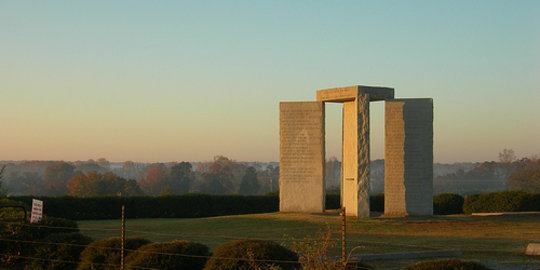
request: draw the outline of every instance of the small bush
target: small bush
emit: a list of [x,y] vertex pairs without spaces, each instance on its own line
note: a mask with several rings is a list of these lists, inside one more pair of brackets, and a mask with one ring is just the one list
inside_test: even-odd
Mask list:
[[91,239],[77,232],[73,233],[58,233],[52,234],[44,238],[41,242],[52,243],[59,243],[57,244],[43,244],[35,245],[33,249],[32,257],[41,258],[45,260],[34,259],[25,265],[25,269],[46,269],[55,270],[53,269],[68,270],[75,269],[77,266],[80,254],[87,244],[91,243]]
[[[259,267],[264,269],[278,266],[282,269],[295,269],[298,265],[297,263],[277,262],[272,262],[271,260],[287,261],[294,262],[298,261],[298,257],[296,253],[272,241],[254,240],[239,240],[227,243],[217,248],[212,256],[208,261],[204,269],[210,270],[229,269],[251,270]],[[224,259],[226,258],[237,258],[235,259]]]
[[442,194],[435,195],[433,199],[433,206],[434,214],[439,215],[459,214],[463,212],[463,207],[464,199],[461,195],[452,193],[440,193]]
[[[209,255],[209,248],[202,244],[185,241],[172,241],[174,242],[160,243],[153,243],[142,246],[126,258],[126,269],[138,269],[142,267],[164,269],[191,269],[195,270],[199,269],[203,269]],[[172,253],[180,254],[182,255],[168,255]],[[168,254],[157,254],[159,253],[170,253]]]
[[3,230],[5,242],[9,243],[0,245],[0,254],[4,254],[0,258],[0,268],[16,268],[22,266],[24,260],[19,256],[28,256],[33,255],[33,251],[34,245],[29,241],[39,241],[48,236],[55,233],[62,233],[79,232],[77,224],[73,221],[61,218],[48,217],[44,217],[40,223],[32,223],[28,224],[18,223],[12,223],[7,225]]
[[456,259],[443,259],[445,260],[440,260],[420,262],[409,266],[404,269],[409,270],[488,270],[490,269],[481,264],[474,262],[464,261]]
[[466,213],[491,212],[505,212],[528,211],[540,211],[540,204],[535,204],[535,201],[539,200],[537,194],[533,194],[520,191],[503,191],[505,192],[481,194],[475,194],[466,196],[463,206],[463,212]]
[[[77,268],[79,270],[95,270],[99,269],[106,270],[110,269],[115,270],[120,267],[121,257],[121,238],[109,238],[111,239],[98,240],[91,243],[82,251],[80,258],[80,262]],[[140,238],[127,238],[125,244],[125,249],[135,250],[144,245],[150,243],[150,241]],[[129,255],[130,252],[126,252],[125,255]]]

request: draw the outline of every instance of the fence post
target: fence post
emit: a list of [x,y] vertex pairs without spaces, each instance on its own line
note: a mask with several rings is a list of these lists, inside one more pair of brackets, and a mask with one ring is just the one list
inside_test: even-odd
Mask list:
[[121,238],[121,270],[124,270],[124,257],[125,239],[125,207],[126,206],[122,205],[122,219]]

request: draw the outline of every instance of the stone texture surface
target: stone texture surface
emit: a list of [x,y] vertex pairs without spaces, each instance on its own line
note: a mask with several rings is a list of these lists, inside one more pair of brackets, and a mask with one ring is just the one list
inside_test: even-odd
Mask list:
[[332,102],[343,102],[354,101],[358,94],[369,94],[370,101],[374,101],[390,99],[394,98],[394,88],[366,86],[357,85],[346,87],[336,88],[320,90],[316,92],[316,97],[317,101]]
[[325,200],[325,186],[324,179],[325,157],[324,102],[280,102],[280,177],[279,181],[280,203],[280,212],[313,212],[320,213],[324,212]]
[[385,110],[385,216],[428,215],[433,215],[433,106],[432,99],[395,99],[386,101]]
[[341,203],[342,207],[346,207],[346,214],[355,216],[358,212],[358,171],[357,148],[357,126],[356,124],[358,115],[355,101],[343,102],[342,139],[342,163],[341,196]]
[[358,111],[357,128],[357,161],[358,167],[357,171],[358,177],[358,186],[357,190],[358,196],[358,210],[356,214],[357,217],[365,218],[369,218],[370,211],[369,206],[369,192],[370,164],[370,140],[369,135],[370,131],[369,128],[369,105],[371,94],[358,94],[356,105]]
[[365,218],[369,217],[369,179],[370,171],[369,158],[370,154],[369,139],[369,94],[358,94],[357,98],[353,101],[343,103],[342,160],[342,183],[341,190],[342,206],[346,207],[346,211],[347,215]]

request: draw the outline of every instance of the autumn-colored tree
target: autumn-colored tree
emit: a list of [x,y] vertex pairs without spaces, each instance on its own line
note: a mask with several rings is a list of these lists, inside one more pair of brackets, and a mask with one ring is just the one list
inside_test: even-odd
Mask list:
[[239,193],[244,195],[257,193],[260,187],[259,183],[258,182],[257,173],[255,168],[251,166],[250,166],[246,168],[244,176],[242,177],[242,181],[239,189]]
[[171,193],[176,194],[182,194],[187,193],[190,189],[193,182],[195,178],[194,173],[192,169],[192,165],[188,162],[182,162],[177,164],[176,164],[170,168],[169,178],[167,176],[167,183],[166,183],[169,188]]
[[235,166],[235,162],[223,156],[216,156],[213,161],[208,167],[208,171],[203,173],[202,172],[202,177],[201,192],[211,194],[225,194],[234,192],[233,177],[233,169]]
[[87,197],[90,193],[90,188],[89,177],[87,177],[84,173],[80,172],[78,174],[73,177],[67,182],[66,186],[69,190],[69,194],[73,196]]
[[513,188],[518,189],[529,192],[540,192],[540,159],[525,159],[521,160],[522,164],[520,168],[510,175],[509,180],[510,186]]
[[87,172],[86,174],[80,173],[70,179],[67,184],[67,187],[70,191],[70,195],[74,196],[85,197],[115,195],[128,196],[137,195],[141,195],[142,191],[138,187],[134,180],[126,180],[110,172],[103,173],[95,172]]
[[150,165],[146,167],[145,178],[139,181],[139,185],[145,194],[152,195],[159,195],[166,185],[167,185],[166,180],[166,173],[164,165],[160,163],[156,163]]
[[50,166],[46,168],[45,173],[44,179],[46,191],[48,195],[53,195],[53,196],[66,194],[69,192],[66,186],[67,181],[73,177],[77,173],[74,171],[75,167],[71,164],[64,162],[62,162],[57,164]]

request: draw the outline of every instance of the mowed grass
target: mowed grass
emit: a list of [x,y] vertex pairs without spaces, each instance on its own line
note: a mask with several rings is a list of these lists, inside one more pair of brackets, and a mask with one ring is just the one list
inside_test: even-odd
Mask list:
[[[468,216],[438,216],[427,218],[401,218],[391,219],[377,218],[365,219],[347,218],[347,245],[349,250],[357,246],[362,246],[354,253],[379,253],[449,249],[460,249],[463,253],[463,258],[485,261],[496,261],[500,263],[540,263],[540,258],[523,255],[527,244],[531,242],[540,242],[540,215],[515,215],[509,216],[474,217]],[[135,219],[126,221],[126,237],[142,237],[155,242],[171,241],[177,239],[194,241],[208,245],[212,250],[222,244],[232,240],[249,238],[273,240],[291,248],[292,241],[301,241],[308,238],[319,239],[318,233],[330,231],[337,245],[330,250],[331,255],[340,256],[341,218],[334,212],[324,214],[273,213],[188,219]],[[117,237],[121,236],[121,220],[116,220],[79,221],[80,230],[85,234],[95,239]],[[384,268],[402,267],[415,261],[368,262],[372,265]]]

